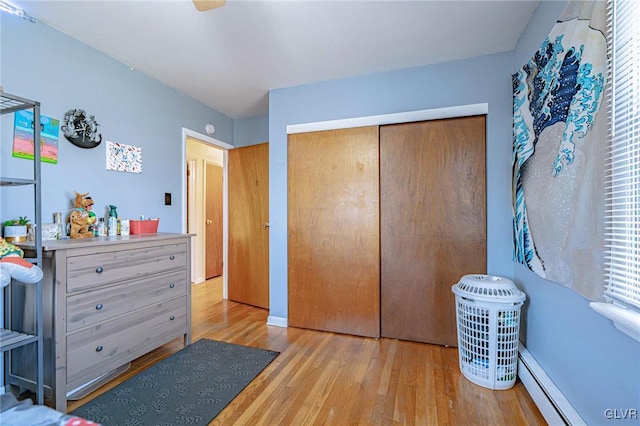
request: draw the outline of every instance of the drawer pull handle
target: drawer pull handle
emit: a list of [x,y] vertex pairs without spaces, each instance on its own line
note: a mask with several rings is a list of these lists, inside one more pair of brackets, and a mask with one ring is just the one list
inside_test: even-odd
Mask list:
[[170,318],[171,321],[175,320],[175,316],[173,315],[171,315]]
[[173,256],[172,254],[170,257],[170,260],[174,260],[175,258],[174,254]]
[[101,352],[103,350],[103,346],[101,345],[100,345],[96,347],[95,351],[97,352]]
[[96,305],[95,309],[98,310],[102,310],[103,308],[103,304],[100,303]]
[[96,269],[96,273],[102,273],[103,271],[103,267],[97,267]]
[[176,287],[175,286],[175,283],[170,283],[169,287],[172,288]]

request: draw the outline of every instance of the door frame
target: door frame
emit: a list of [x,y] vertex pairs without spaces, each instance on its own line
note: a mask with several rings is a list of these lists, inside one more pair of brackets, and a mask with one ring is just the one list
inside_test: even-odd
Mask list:
[[366,116],[342,119],[286,125],[286,133],[290,134],[329,130],[376,125],[396,124],[450,118],[454,118],[477,115],[488,115],[488,103],[480,103],[476,104],[472,104],[448,107],[395,113],[370,116]]
[[227,272],[226,270],[228,262],[228,201],[228,151],[236,147],[227,143],[184,127],[182,129],[182,147],[181,154],[182,158],[181,189],[181,195],[180,199],[181,205],[181,229],[183,233],[187,233],[187,197],[186,193],[187,183],[187,163],[186,156],[187,136],[204,143],[215,147],[223,151],[223,298],[227,300]]

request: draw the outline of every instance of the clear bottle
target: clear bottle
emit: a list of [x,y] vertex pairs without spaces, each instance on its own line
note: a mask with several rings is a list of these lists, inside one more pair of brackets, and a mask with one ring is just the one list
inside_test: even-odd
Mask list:
[[62,239],[67,236],[66,235],[62,222],[62,214],[61,212],[57,212],[53,214],[53,218],[54,222],[57,226],[56,237],[58,239]]
[[117,218],[110,216],[108,220],[108,235],[111,236],[117,236]]
[[98,236],[107,236],[107,225],[104,218],[99,218],[98,225],[97,223],[97,228]]
[[112,205],[109,205],[110,208],[108,222],[108,235],[111,236],[117,236],[118,234],[118,226],[117,215],[116,206]]

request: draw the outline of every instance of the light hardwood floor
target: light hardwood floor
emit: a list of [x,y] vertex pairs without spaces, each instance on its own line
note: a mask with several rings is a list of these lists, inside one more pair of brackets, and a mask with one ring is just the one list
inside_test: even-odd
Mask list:
[[[294,328],[283,328],[265,325],[269,311],[222,299],[222,283],[219,278],[192,287],[193,312],[192,327],[194,341],[206,338],[279,351],[280,355],[212,421],[211,425],[527,425],[547,425],[520,381],[511,389],[504,391],[494,391],[472,384],[459,373],[457,349],[391,339],[372,339]],[[178,339],[134,361],[126,373],[79,401],[69,401],[69,412],[137,373],[182,348],[182,339]]]

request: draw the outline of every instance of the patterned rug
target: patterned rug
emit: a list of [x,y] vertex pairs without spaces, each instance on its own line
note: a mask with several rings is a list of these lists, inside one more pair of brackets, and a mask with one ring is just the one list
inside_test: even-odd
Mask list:
[[124,382],[70,413],[108,426],[125,425],[206,425],[213,419],[267,366],[272,362],[279,353],[272,351],[205,339],[201,339]]

